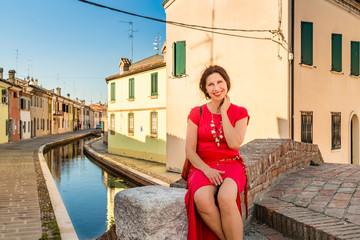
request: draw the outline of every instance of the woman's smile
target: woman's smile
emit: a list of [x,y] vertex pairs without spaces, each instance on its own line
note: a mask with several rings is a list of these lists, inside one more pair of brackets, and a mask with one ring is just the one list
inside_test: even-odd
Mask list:
[[216,98],[218,101],[219,99],[218,98],[222,99],[226,96],[227,92],[227,85],[223,77],[218,73],[214,73],[210,75],[209,75],[206,80],[206,87],[207,91],[211,98]]

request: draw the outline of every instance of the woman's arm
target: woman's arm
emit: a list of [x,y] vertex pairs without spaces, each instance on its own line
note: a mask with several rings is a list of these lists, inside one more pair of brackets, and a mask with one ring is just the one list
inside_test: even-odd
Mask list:
[[228,109],[230,105],[230,97],[226,96],[222,105],[220,109],[221,113],[223,128],[225,138],[228,145],[230,149],[236,150],[239,149],[244,140],[247,127],[248,117],[246,117],[236,122],[234,128],[232,125],[228,117],[227,112]]
[[210,181],[216,185],[220,185],[223,181],[221,176],[224,172],[212,168],[205,163],[199,156],[196,151],[197,146],[198,130],[198,126],[195,124],[189,119],[188,120],[187,128],[186,143],[185,149],[186,151],[186,158],[188,158],[194,167],[202,171]]

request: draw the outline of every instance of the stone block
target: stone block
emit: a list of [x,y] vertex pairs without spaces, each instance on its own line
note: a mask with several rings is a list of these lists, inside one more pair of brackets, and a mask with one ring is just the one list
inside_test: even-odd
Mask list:
[[162,186],[147,186],[129,189],[119,192],[115,197],[115,205],[114,212],[115,216],[116,234],[119,239],[181,239],[187,239],[187,216],[184,199],[187,190],[180,188],[170,188]]

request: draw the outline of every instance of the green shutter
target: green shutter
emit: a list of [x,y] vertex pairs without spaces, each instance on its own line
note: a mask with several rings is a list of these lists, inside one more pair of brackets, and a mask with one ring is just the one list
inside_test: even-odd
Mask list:
[[301,63],[304,64],[309,65],[313,65],[313,23],[311,22],[301,22]]
[[176,73],[175,71],[176,76],[181,76],[185,75],[185,60],[186,56],[185,47],[185,41],[180,41],[176,43]]
[[332,34],[332,66],[331,70],[333,71],[340,72],[342,71],[342,35],[340,34]]
[[173,68],[172,75],[175,76],[176,76],[175,72],[176,74],[176,42],[173,42]]
[[358,76],[359,76],[359,42],[353,41],[351,41],[351,75]]
[[152,73],[151,76],[151,96],[155,96],[158,95],[158,73],[156,72],[157,73]]
[[111,85],[111,101],[115,101],[115,82],[112,82]]
[[176,76],[181,76],[185,75],[185,69],[186,61],[185,63],[186,58],[186,54],[185,41],[179,41],[173,43],[173,75]]
[[133,99],[134,97],[134,78],[130,78],[129,81],[129,99]]

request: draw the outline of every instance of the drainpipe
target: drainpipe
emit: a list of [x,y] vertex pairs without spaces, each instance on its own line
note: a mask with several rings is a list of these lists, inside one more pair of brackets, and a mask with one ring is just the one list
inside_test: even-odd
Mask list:
[[290,131],[290,137],[293,141],[294,139],[294,18],[295,8],[294,3],[295,5],[295,0],[291,0],[291,17],[290,32],[291,36],[290,45],[290,54],[289,58],[290,62],[290,77],[289,81],[290,87],[289,85],[290,95],[290,127],[289,125]]

